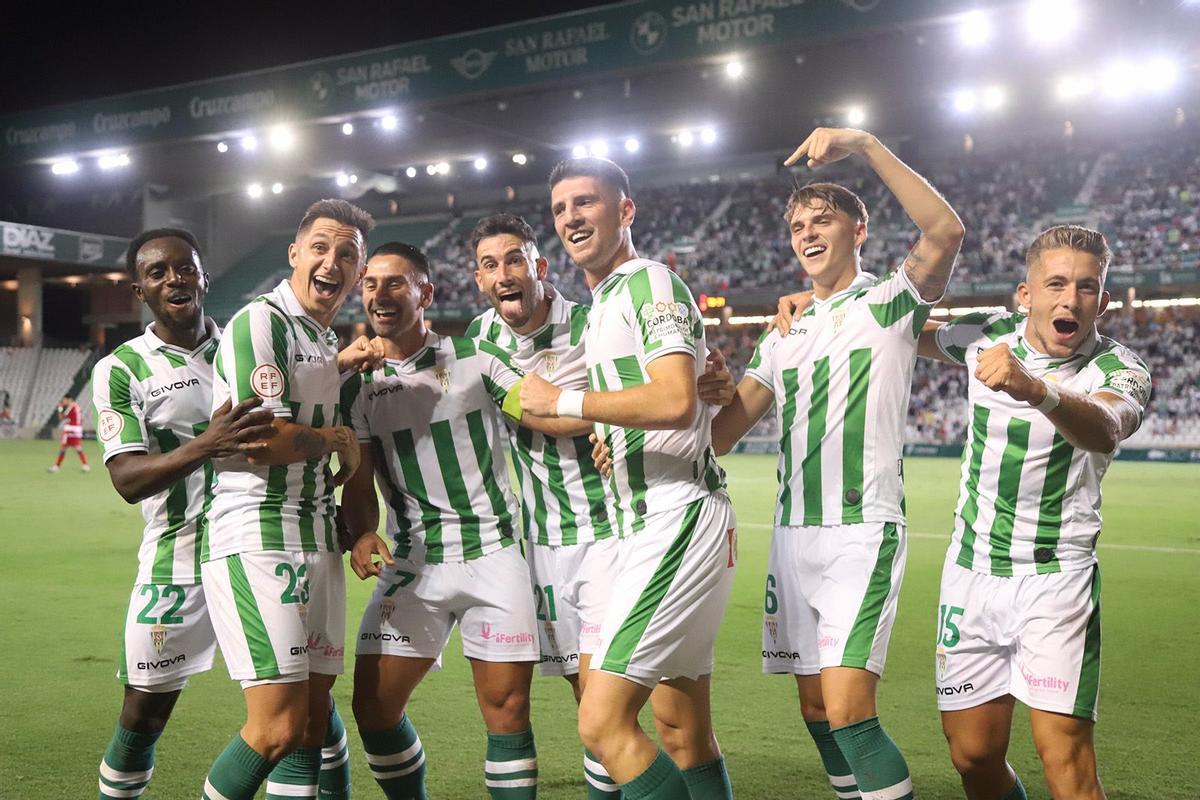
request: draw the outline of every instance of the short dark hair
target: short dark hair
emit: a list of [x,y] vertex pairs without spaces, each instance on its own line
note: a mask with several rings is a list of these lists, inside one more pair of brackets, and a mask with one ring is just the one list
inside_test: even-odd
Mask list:
[[789,198],[783,218],[790,223],[796,207],[821,204],[832,209],[845,212],[858,223],[868,223],[869,216],[865,205],[859,196],[847,188],[838,184],[823,182],[814,182],[794,190]]
[[370,254],[370,258],[382,255],[398,256],[410,262],[427,281],[431,279],[431,270],[428,258],[420,248],[404,242],[396,241],[390,241],[376,247]]
[[517,237],[525,244],[537,245],[535,234],[531,226],[520,216],[506,212],[483,217],[475,226],[470,235],[471,249],[473,253],[482,239],[503,234],[510,234]]
[[576,177],[592,177],[597,178],[622,193],[624,197],[631,197],[630,183],[627,173],[616,163],[608,159],[593,157],[567,159],[559,162],[552,170],[549,177],[549,186],[551,190],[564,179]]
[[322,199],[309,206],[304,215],[297,229],[297,239],[301,237],[312,225],[318,218],[325,218],[332,219],[342,224],[356,227],[361,233],[364,243],[375,226],[375,221],[369,213],[345,200],[339,199]]
[[137,272],[137,255],[141,248],[149,241],[162,238],[176,238],[180,239],[190,246],[196,253],[198,258],[202,255],[196,235],[187,230],[178,228],[164,227],[146,230],[134,237],[131,241],[126,252],[126,268],[131,278],[136,281],[138,277]]

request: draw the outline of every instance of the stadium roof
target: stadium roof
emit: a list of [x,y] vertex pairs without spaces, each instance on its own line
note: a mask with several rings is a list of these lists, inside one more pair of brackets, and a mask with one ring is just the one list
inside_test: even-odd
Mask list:
[[[962,46],[963,4],[949,0],[699,0],[689,3],[644,0],[513,25],[140,94],[0,117],[7,167],[0,169],[12,197],[57,196],[144,183],[161,196],[198,199],[246,189],[248,183],[329,194],[341,175],[349,197],[371,190],[395,197],[535,182],[575,146],[601,139],[615,152],[629,136],[638,138],[639,153],[619,156],[633,168],[679,160],[681,138],[711,130],[712,152],[743,153],[784,149],[815,124],[845,124],[852,107],[868,109],[862,125],[881,132],[952,133],[980,128],[1055,131],[1067,111],[1053,84],[1070,73],[1095,75],[1110,83],[1107,58],[1118,53],[1136,66],[1168,52],[1185,73],[1195,64],[1200,36],[1200,10],[1167,2],[1125,3],[1114,0],[1088,5],[1080,40],[1056,48],[1030,42],[1024,26],[1027,3],[1003,2],[979,6],[993,28],[991,47]],[[1137,115],[1119,103],[1085,102],[1068,110],[1077,121],[1091,113],[1101,125],[1121,125],[1195,107],[1197,81],[1189,80],[1172,92],[1138,92]],[[978,92],[980,106],[991,86],[1003,86],[1004,115],[958,113],[965,92]],[[53,175],[50,161],[76,157],[81,175]],[[737,79],[725,71],[734,60],[745,70]],[[257,147],[244,151],[241,141],[251,135]],[[450,174],[426,172],[443,161]],[[102,171],[97,157],[118,158]]]

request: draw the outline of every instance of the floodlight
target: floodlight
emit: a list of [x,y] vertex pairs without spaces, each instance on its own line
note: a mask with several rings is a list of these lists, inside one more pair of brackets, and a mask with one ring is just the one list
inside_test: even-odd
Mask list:
[[350,122],[344,122],[341,127],[341,131],[344,135],[348,136],[353,134],[354,130],[354,125]]
[[415,178],[418,174],[418,169],[414,166],[409,166],[405,171],[406,176],[411,179],[411,178]]
[[977,108],[978,100],[974,91],[967,89],[963,89],[955,92],[953,96],[953,107],[956,112],[966,114],[972,113]]
[[273,150],[280,152],[285,152],[291,149],[294,143],[294,135],[292,130],[289,126],[283,125],[276,125],[271,128],[269,132],[269,142]]
[[242,138],[240,143],[243,150],[249,152],[255,151],[258,146],[258,141],[256,137],[252,135],[247,135]]
[[100,169],[107,170],[128,166],[131,162],[129,155],[126,153],[112,154],[102,156],[98,158],[97,163]]
[[261,198],[263,194],[263,186],[259,183],[255,182],[248,185],[246,190],[249,197],[253,199]]
[[380,118],[380,125],[383,130],[388,131],[393,131],[397,129],[399,122],[397,117],[392,114],[387,114]]
[[694,134],[690,131],[683,131],[678,134],[677,139],[679,145],[684,148],[691,147],[694,143],[695,139]]
[[627,137],[624,142],[624,149],[629,153],[635,153],[639,151],[641,146],[640,141],[634,137]]
[[488,160],[484,157],[476,157],[473,162],[474,169],[477,171],[485,171],[488,165]]
[[56,175],[68,175],[77,173],[80,169],[80,164],[74,159],[68,158],[56,161],[51,166],[51,172]]
[[582,158],[588,156],[588,151],[586,146],[582,144],[577,144],[572,147],[572,156],[575,158]]
[[437,164],[430,164],[426,166],[426,174],[432,176],[437,174]]
[[349,177],[347,173],[343,172],[339,172],[336,177],[336,182],[339,187],[344,187],[349,185]]
[[743,76],[745,71],[745,65],[739,60],[733,60],[725,64],[725,70],[726,76],[732,79],[737,79]]
[[527,162],[527,156],[523,153],[518,152],[512,155],[512,159],[513,163],[523,167]]
[[442,161],[437,163],[436,168],[436,173],[442,175],[448,175],[450,171],[450,165],[447,161]]
[[984,109],[988,111],[996,111],[1003,107],[1006,97],[1003,88],[998,86],[986,87],[982,94],[982,104]]
[[1079,6],[1075,0],[1030,0],[1026,14],[1026,21],[1029,34],[1034,41],[1041,43],[1051,43],[1065,39],[1079,26],[1081,18]]
[[272,193],[277,195],[282,193],[284,188],[282,182],[276,182],[272,184],[271,189]]
[[715,143],[717,136],[715,129],[710,126],[708,126],[700,130],[700,139],[704,144],[709,145]]
[[219,141],[216,146],[218,152],[223,154],[227,152],[229,148],[227,143],[224,141]]
[[862,125],[866,119],[866,112],[861,106],[852,106],[847,111],[846,117],[848,125],[855,126]]
[[968,12],[963,15],[959,24],[958,34],[960,42],[965,46],[973,48],[982,46],[990,40],[993,32],[991,21],[986,13],[977,9]]
[[602,158],[607,157],[609,151],[609,147],[606,141],[599,139],[589,142],[588,149],[591,155],[595,157]]

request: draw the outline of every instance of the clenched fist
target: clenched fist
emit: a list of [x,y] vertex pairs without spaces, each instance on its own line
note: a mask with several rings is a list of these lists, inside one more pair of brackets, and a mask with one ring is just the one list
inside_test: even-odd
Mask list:
[[1019,401],[1035,406],[1042,402],[1046,395],[1046,387],[1042,380],[1032,375],[1006,344],[999,344],[981,352],[978,357],[974,376],[993,391],[1002,391]]
[[533,373],[527,373],[522,380],[519,397],[523,413],[544,417],[557,417],[557,402],[562,390]]

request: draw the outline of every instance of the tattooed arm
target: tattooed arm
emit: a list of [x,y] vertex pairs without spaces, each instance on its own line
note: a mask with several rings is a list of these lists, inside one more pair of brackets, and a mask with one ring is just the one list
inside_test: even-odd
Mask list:
[[261,439],[243,444],[239,448],[253,465],[279,465],[296,463],[337,453],[340,467],[334,477],[334,483],[340,485],[354,473],[360,461],[359,444],[352,428],[344,426],[325,428],[315,428],[276,417],[272,424],[272,434]]

